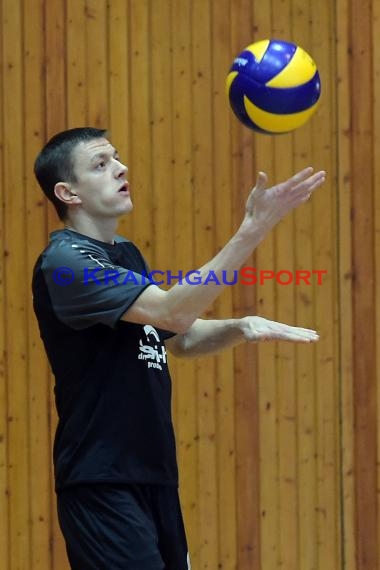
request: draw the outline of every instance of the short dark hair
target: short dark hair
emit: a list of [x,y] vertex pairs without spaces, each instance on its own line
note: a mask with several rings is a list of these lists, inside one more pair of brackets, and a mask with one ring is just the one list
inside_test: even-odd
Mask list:
[[67,216],[67,206],[55,196],[54,189],[55,185],[59,182],[76,182],[76,176],[74,170],[73,150],[79,143],[103,137],[107,134],[107,130],[90,127],[80,127],[61,132],[52,137],[41,150],[35,161],[34,168],[34,172],[40,186],[47,197],[54,205],[58,215],[61,220],[65,220]]

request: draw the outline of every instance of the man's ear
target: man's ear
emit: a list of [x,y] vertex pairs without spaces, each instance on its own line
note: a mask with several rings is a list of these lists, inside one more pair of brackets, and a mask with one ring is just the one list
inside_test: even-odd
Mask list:
[[56,197],[67,205],[74,204],[80,204],[82,201],[72,189],[70,184],[65,182],[57,182],[54,188],[54,193]]

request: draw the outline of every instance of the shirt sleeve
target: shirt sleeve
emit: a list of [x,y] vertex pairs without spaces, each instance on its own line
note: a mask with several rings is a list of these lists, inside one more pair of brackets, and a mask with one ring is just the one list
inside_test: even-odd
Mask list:
[[124,267],[113,264],[105,251],[95,245],[88,243],[71,243],[64,242],[56,244],[45,252],[42,259],[41,267],[51,300],[52,306],[57,318],[67,325],[78,330],[86,328],[96,324],[103,324],[114,328],[121,317],[145,289],[152,284],[146,272],[141,274]]

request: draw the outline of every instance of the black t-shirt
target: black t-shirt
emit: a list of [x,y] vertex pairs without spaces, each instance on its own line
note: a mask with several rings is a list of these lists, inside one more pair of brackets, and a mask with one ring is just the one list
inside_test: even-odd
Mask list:
[[113,246],[69,230],[53,232],[49,245],[37,260],[33,277],[34,308],[39,324],[40,332],[55,378],[55,399],[59,419],[54,444],[54,464],[57,489],[73,484],[87,482],[143,483],[177,485],[178,481],[174,434],[171,416],[171,382],[168,369],[164,340],[174,334],[153,327],[148,323],[144,326],[122,321],[119,319],[149,284],[146,263],[135,245],[117,235]]

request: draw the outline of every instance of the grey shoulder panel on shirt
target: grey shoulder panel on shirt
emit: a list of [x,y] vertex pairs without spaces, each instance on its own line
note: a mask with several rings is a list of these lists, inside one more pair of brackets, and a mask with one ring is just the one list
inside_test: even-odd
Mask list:
[[100,246],[88,240],[65,234],[60,237],[53,238],[50,243],[42,255],[44,267],[51,266],[57,268],[65,266],[71,268],[74,272],[77,265],[83,267],[85,263],[92,265],[96,265],[113,268],[113,264],[106,250]]
[[101,323],[113,327],[127,309],[147,286],[151,284],[145,276],[122,266],[115,265],[111,260],[106,250],[96,244],[84,239],[76,239],[70,235],[64,234],[52,240],[42,256],[41,267],[51,300],[53,309],[57,317],[63,322],[73,328],[85,328],[94,324]]

